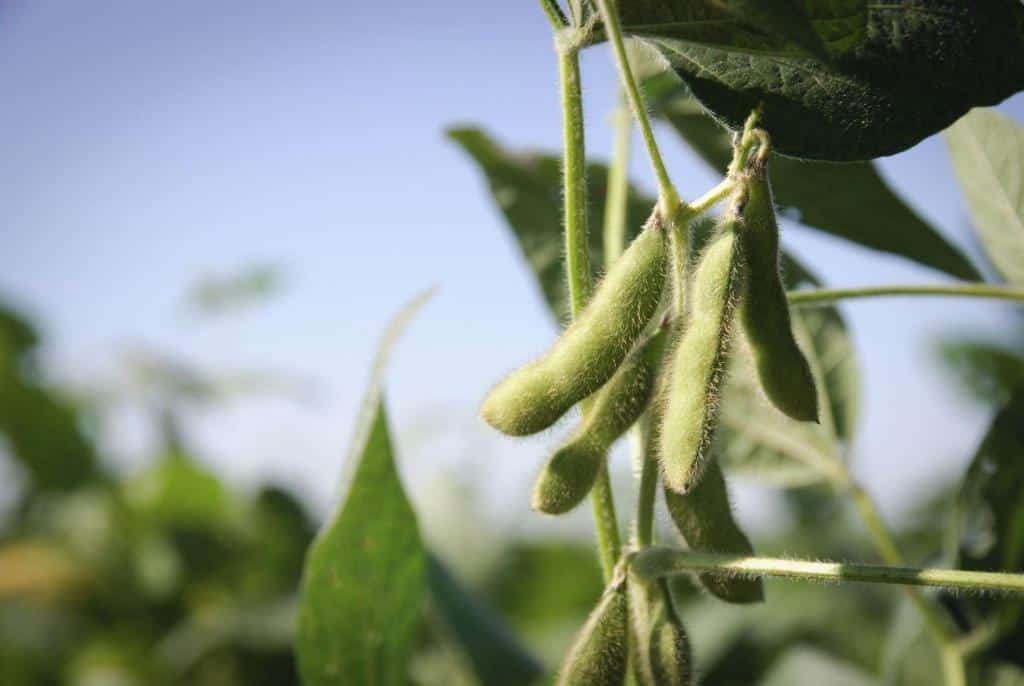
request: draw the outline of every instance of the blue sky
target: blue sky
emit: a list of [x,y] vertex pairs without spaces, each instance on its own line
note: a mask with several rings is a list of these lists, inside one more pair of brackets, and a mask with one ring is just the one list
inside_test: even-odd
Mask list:
[[[0,116],[1,295],[35,315],[48,337],[47,358],[56,373],[78,381],[100,378],[130,341],[142,341],[209,368],[268,367],[315,380],[320,391],[312,404],[264,398],[196,416],[193,432],[209,462],[245,484],[272,477],[303,488],[321,506],[330,498],[378,336],[393,310],[431,283],[442,287],[400,344],[389,377],[389,394],[407,476],[419,498],[431,498],[429,485],[441,470],[483,483],[485,495],[523,522],[531,474],[560,433],[516,443],[492,434],[475,419],[476,403],[494,379],[545,347],[555,332],[474,167],[441,134],[452,123],[478,123],[512,146],[557,149],[560,136],[554,59],[549,29],[536,3],[287,2],[249,1],[146,3],[116,0],[76,3],[39,0],[0,4],[0,90],[7,95]],[[944,332],[1000,333],[1010,310],[991,303],[888,300],[843,306],[863,355],[865,415],[854,454],[857,473],[877,489],[888,509],[897,511],[905,488],[936,482],[961,470],[987,416],[951,389],[929,354],[929,340]],[[885,176],[953,241],[967,246],[966,212],[940,138],[881,162]],[[256,261],[282,265],[289,288],[267,307],[201,325],[182,310],[182,295],[196,278],[235,271]],[[797,227],[786,230],[785,242],[835,285],[936,281],[938,275]],[[607,154],[615,83],[609,54],[597,47],[583,55],[589,147],[595,158]],[[667,131],[662,135],[673,175],[684,193],[696,196],[715,180]],[[137,416],[119,419],[111,439],[124,464],[138,464],[146,442]],[[644,188],[654,187],[638,145],[634,147],[633,176]],[[744,488],[743,516],[763,505],[756,488]],[[1017,96],[1001,109],[1024,121],[1024,98]]]

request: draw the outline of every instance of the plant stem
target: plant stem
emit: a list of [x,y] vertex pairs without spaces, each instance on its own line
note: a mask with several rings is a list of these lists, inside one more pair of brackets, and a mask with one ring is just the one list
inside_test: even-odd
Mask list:
[[772,577],[814,581],[845,582],[849,581],[934,587],[952,590],[983,591],[1011,594],[1024,594],[1024,574],[1018,574],[939,569],[925,569],[894,566],[815,561],[708,553],[653,546],[637,553],[631,559],[631,570],[645,581],[668,575],[689,572],[716,572],[745,577]]
[[814,289],[791,291],[788,294],[790,304],[799,306],[812,305],[823,305],[840,300],[888,296],[945,296],[1000,299],[1024,302],[1024,288],[1019,288],[977,283],[966,283],[954,285],[893,285],[857,288],[833,289]]
[[568,20],[555,0],[540,0],[541,6],[554,30],[558,30],[567,27],[569,24]]
[[[932,603],[927,600],[917,589],[908,587],[904,589],[921,616],[939,655],[945,680],[946,686],[965,686],[966,682],[964,660],[952,634],[943,618]],[[889,565],[901,566],[905,564],[905,559],[898,549],[873,500],[864,488],[850,480],[849,471],[844,471],[847,479],[845,488],[859,513],[880,556]]]
[[614,132],[613,152],[608,172],[605,205],[603,235],[604,259],[606,270],[621,254],[625,248],[628,193],[628,166],[630,151],[631,122],[627,104],[624,99],[624,95],[620,93],[619,102],[612,115]]
[[645,413],[633,430],[636,434],[636,444],[639,448],[641,459],[640,482],[639,486],[633,544],[639,549],[653,544],[654,535],[653,531],[654,515],[658,476],[658,465],[654,455],[651,427],[655,417],[650,413]]
[[617,11],[611,0],[596,0],[603,24],[614,54],[622,84],[641,133],[659,186],[659,198],[664,218],[669,225],[673,224],[673,219],[680,203],[678,193],[670,179],[655,138],[649,117],[634,75],[629,65]]
[[[563,48],[557,51],[558,55],[563,124],[563,180],[566,268],[572,317],[576,318],[584,307],[590,294],[589,240],[587,236],[586,175],[582,97],[577,50]],[[598,549],[605,581],[611,580],[615,565],[621,554],[621,545],[609,471],[606,462],[600,470],[591,495],[592,506]],[[585,401],[581,407],[585,414],[589,408]]]

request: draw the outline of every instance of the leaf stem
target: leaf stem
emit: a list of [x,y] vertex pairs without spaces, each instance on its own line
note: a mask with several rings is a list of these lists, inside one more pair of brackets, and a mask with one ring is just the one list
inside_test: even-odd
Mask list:
[[653,546],[634,554],[630,562],[632,571],[645,581],[668,575],[693,572],[699,573],[716,572],[745,577],[772,577],[811,581],[845,582],[849,581],[943,588],[949,590],[978,591],[1012,594],[1024,594],[1024,574],[985,572],[847,563],[719,554],[680,550],[661,546]]
[[655,138],[649,117],[634,75],[630,67],[624,43],[620,21],[612,0],[596,0],[600,15],[613,50],[621,81],[631,108],[643,138],[659,187],[659,200],[666,223],[671,226],[680,203],[679,195],[670,179]]
[[540,0],[541,6],[551,24],[553,29],[557,31],[566,27],[569,25],[569,21],[555,0]]
[[828,289],[811,289],[791,291],[788,294],[790,304],[800,306],[823,305],[842,300],[888,296],[944,296],[999,299],[1024,302],[1024,288],[978,283],[963,283],[954,285],[890,285],[856,288]]
[[[572,317],[576,318],[583,309],[590,294],[590,278],[589,243],[587,235],[587,181],[586,176],[582,96],[578,55],[577,51],[560,46],[557,51],[559,68],[563,126],[563,180],[566,270]],[[598,549],[605,581],[610,581],[616,564],[621,554],[621,543],[609,472],[606,462],[600,470],[591,495],[592,506]],[[588,404],[584,402],[581,410],[586,413]]]

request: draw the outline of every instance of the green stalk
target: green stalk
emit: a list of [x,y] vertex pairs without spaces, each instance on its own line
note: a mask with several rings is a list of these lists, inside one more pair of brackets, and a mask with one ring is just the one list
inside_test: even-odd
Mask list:
[[841,300],[888,296],[944,296],[999,299],[1024,302],[1024,288],[1010,287],[978,283],[967,283],[954,285],[892,285],[856,288],[832,289],[813,289],[792,291],[788,293],[789,303],[796,306],[823,305]]
[[659,186],[659,201],[661,205],[664,219],[671,226],[680,202],[678,194],[670,179],[655,138],[648,114],[643,102],[635,77],[629,65],[620,23],[617,11],[611,0],[596,0],[603,24],[614,54],[622,85],[639,128]]
[[631,570],[645,581],[672,574],[717,572],[744,577],[770,577],[809,581],[844,582],[850,581],[940,588],[957,591],[992,592],[1006,594],[1024,594],[1024,574],[1019,574],[939,569],[786,559],[754,556],[743,556],[687,551],[664,547],[651,547],[633,555],[630,562]]
[[[590,269],[587,230],[586,177],[583,114],[579,64],[577,50],[562,47],[557,51],[558,56],[563,124],[563,143],[564,151],[563,174],[566,267],[572,317],[578,316],[590,295]],[[605,581],[610,582],[615,566],[621,554],[621,544],[609,471],[606,463],[600,470],[591,495],[592,506],[598,549]],[[586,413],[588,404],[584,402],[581,410]]]

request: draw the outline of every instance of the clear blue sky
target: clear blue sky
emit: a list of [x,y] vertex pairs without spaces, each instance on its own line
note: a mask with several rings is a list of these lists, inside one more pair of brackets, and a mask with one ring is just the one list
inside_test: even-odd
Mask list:
[[[312,406],[265,399],[196,417],[195,431],[209,461],[246,484],[273,477],[304,488],[322,505],[331,495],[377,337],[392,312],[414,293],[436,282],[442,288],[399,347],[388,379],[407,477],[423,499],[437,470],[456,471],[486,483],[485,492],[524,522],[531,475],[558,434],[517,444],[492,434],[474,418],[477,401],[496,377],[544,348],[555,332],[475,169],[441,134],[450,123],[481,123],[509,145],[556,149],[559,138],[556,83],[549,28],[534,2],[357,3],[333,0],[146,3],[124,0],[77,3],[36,0],[0,3],[0,208],[0,294],[34,314],[48,336],[47,359],[57,374],[80,381],[96,378],[114,363],[125,341],[143,341],[210,368],[273,367],[317,380],[323,392]],[[864,363],[865,416],[854,452],[858,470],[894,508],[904,490],[960,471],[985,422],[985,413],[955,394],[928,355],[930,338],[946,331],[999,332],[1008,310],[981,302],[887,300],[845,306]],[[182,294],[197,277],[242,268],[256,260],[281,263],[291,287],[267,308],[201,326],[181,313]],[[955,241],[967,244],[966,213],[940,139],[932,138],[907,153],[882,161],[883,172],[912,203]],[[795,227],[784,239],[834,285],[932,281],[938,275]],[[615,76],[607,52],[597,47],[584,55],[590,149],[597,158],[606,154]],[[714,180],[670,135],[663,136],[679,187],[696,195]],[[145,440],[136,418],[124,417],[110,438],[125,464],[137,464]],[[633,159],[634,178],[647,189],[653,186],[639,150]],[[1024,120],[1024,99],[1018,96],[1002,109]],[[748,488],[744,517],[760,506]]]

